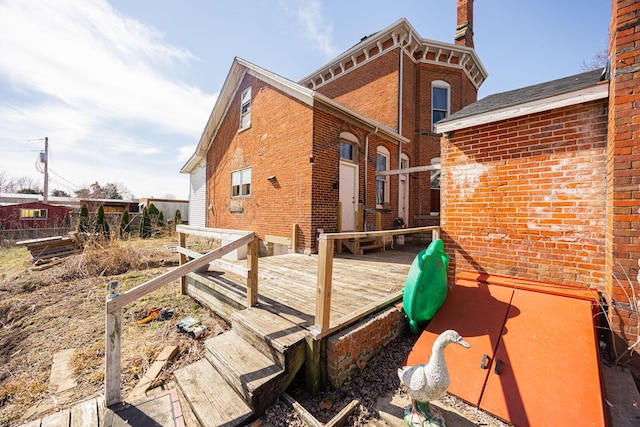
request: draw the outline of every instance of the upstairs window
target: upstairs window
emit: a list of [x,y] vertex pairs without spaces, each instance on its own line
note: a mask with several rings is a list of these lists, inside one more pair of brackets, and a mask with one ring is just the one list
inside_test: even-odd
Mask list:
[[251,86],[242,92],[241,97],[240,125],[240,129],[248,128],[250,126],[251,110]]
[[[376,207],[380,209],[385,208],[385,205],[389,206],[390,197],[389,192],[389,176],[376,174]],[[377,147],[376,170],[377,173],[389,170],[389,164],[390,152],[384,147]]]
[[244,169],[232,172],[232,198],[247,197],[251,195],[251,168]]
[[450,112],[450,84],[439,80],[432,83],[432,130],[434,124],[448,116]]
[[20,218],[24,220],[43,220],[47,219],[48,213],[48,209],[20,209]]

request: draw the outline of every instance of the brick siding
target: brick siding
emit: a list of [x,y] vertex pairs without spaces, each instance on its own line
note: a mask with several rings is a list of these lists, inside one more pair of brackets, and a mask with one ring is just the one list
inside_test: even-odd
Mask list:
[[330,337],[327,341],[327,375],[330,382],[334,387],[338,388],[358,370],[358,364],[364,366],[362,362],[366,362],[379,352],[390,342],[406,329],[406,323],[401,308],[393,306],[350,328]]
[[452,136],[442,139],[442,159],[443,163],[441,224],[447,250],[451,256],[450,280],[458,269],[472,270],[538,280],[604,288],[605,219],[606,135],[607,111],[606,100],[588,103],[455,131]]
[[628,295],[640,295],[640,278],[638,265],[640,258],[640,79],[640,73],[634,72],[640,64],[640,23],[640,3],[632,0],[613,0],[609,51],[612,59],[609,98],[609,108],[607,164],[607,186],[606,197],[607,209],[606,298],[610,305],[609,320],[612,328],[624,341],[621,347],[634,343],[638,338],[638,308],[631,305]]

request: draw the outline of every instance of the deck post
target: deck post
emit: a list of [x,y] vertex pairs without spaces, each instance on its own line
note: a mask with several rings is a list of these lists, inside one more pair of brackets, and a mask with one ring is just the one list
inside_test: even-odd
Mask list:
[[[179,242],[180,247],[186,248],[186,234],[184,233],[178,232]],[[182,276],[180,279],[181,283],[181,291],[182,295],[186,295],[187,290],[186,283],[186,276]],[[179,255],[179,265],[184,265],[187,261],[187,256],[180,252]]]
[[247,304],[251,307],[256,306],[258,302],[258,263],[259,241],[258,236],[254,234],[254,239],[248,243],[247,262],[247,267],[249,271],[247,279]]
[[292,239],[291,243],[292,247],[292,253],[297,253],[298,251],[298,224],[294,223],[292,227]]
[[440,229],[438,228],[434,228],[432,231],[432,241],[434,241],[440,238]]
[[327,381],[326,354],[326,337],[318,340],[310,336],[305,337],[306,343],[305,380],[305,387],[307,392],[312,396],[317,395],[324,387]]
[[[337,221],[337,232],[340,233],[343,231],[342,226],[342,202],[338,200]],[[336,249],[338,254],[342,253],[342,240],[338,238],[337,243],[337,247]]]
[[329,328],[330,320],[331,291],[332,283],[332,276],[334,241],[326,238],[326,236],[321,235],[319,241],[318,271],[317,278],[316,312],[315,317],[315,330],[318,334]]
[[[121,392],[120,388],[121,376],[121,309],[117,309],[110,313],[106,308],[105,341],[105,402],[107,407],[117,404],[121,402]],[[106,297],[107,302],[118,297],[119,281],[111,281],[108,285],[108,293]]]
[[[381,231],[382,229],[382,217],[380,212],[376,212],[376,231]],[[377,245],[381,245],[382,243],[382,238],[380,237],[376,237],[376,243]]]

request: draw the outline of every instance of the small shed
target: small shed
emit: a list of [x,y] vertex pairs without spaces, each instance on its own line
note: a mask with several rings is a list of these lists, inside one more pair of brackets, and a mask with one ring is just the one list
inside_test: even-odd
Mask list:
[[23,229],[46,228],[70,226],[70,215],[72,208],[38,202],[31,202],[29,203],[22,203],[0,206],[0,229]]

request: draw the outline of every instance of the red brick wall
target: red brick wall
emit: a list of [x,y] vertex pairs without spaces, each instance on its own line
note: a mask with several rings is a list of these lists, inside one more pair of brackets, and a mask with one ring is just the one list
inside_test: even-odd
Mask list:
[[327,375],[330,382],[334,387],[338,388],[359,369],[358,364],[362,366],[385,346],[401,333],[406,324],[402,310],[397,307],[391,307],[367,319],[368,320],[330,337],[327,341]]
[[609,317],[610,325],[627,344],[632,344],[638,339],[637,319],[639,309],[630,304],[628,295],[640,295],[640,283],[638,263],[640,259],[640,74],[637,70],[640,65],[640,3],[632,0],[613,0],[610,33],[611,77],[610,81],[607,165],[607,191],[606,195],[607,209],[606,297],[610,304]]
[[[356,136],[359,142],[358,167],[359,192],[358,196],[359,202],[371,208],[375,208],[375,175],[377,147],[384,146],[389,150],[391,167],[397,168],[398,146],[374,134],[369,135],[369,148],[368,156],[365,155],[365,142],[368,132],[356,126],[348,124],[327,112],[316,109],[314,116],[314,133],[313,138],[314,146],[312,186],[313,190],[312,205],[313,217],[311,229],[315,235],[317,228],[322,228],[327,232],[337,232],[337,211],[339,195],[339,188],[334,188],[334,184],[339,182],[339,136],[341,132],[349,132]],[[382,215],[382,228],[392,228],[393,219],[397,216],[397,203],[398,177],[393,175],[390,179],[390,191],[391,211]],[[375,215],[367,212],[365,221],[375,225]],[[365,169],[367,176],[367,183],[368,189],[365,196]],[[369,160],[365,168],[365,156]]]
[[450,281],[457,268],[545,281],[604,287],[605,220],[606,133],[607,113],[606,101],[598,101],[456,131],[448,138],[442,138],[442,158],[443,164],[441,224],[446,248],[451,257]]
[[354,69],[348,70],[338,78],[318,88],[317,91],[360,113],[394,129],[398,128],[398,86],[399,78],[398,74],[399,64],[398,50],[394,49],[371,61]]
[[[310,190],[312,166],[309,160],[312,153],[313,119],[313,109],[295,100],[257,79],[247,75],[242,82],[233,102],[208,153],[207,164],[207,204],[212,206],[207,215],[207,226],[212,227],[242,229],[256,231],[261,239],[267,234],[289,237],[292,232],[292,224],[299,222],[305,239],[309,237],[311,194]],[[252,189],[250,198],[231,199],[231,171],[252,166]],[[252,85],[251,128],[239,133],[239,96],[248,85]],[[241,208],[243,212],[231,212],[229,208]],[[275,176],[277,180],[273,183],[266,179],[270,176]],[[300,242],[303,247],[310,245],[307,239]]]

